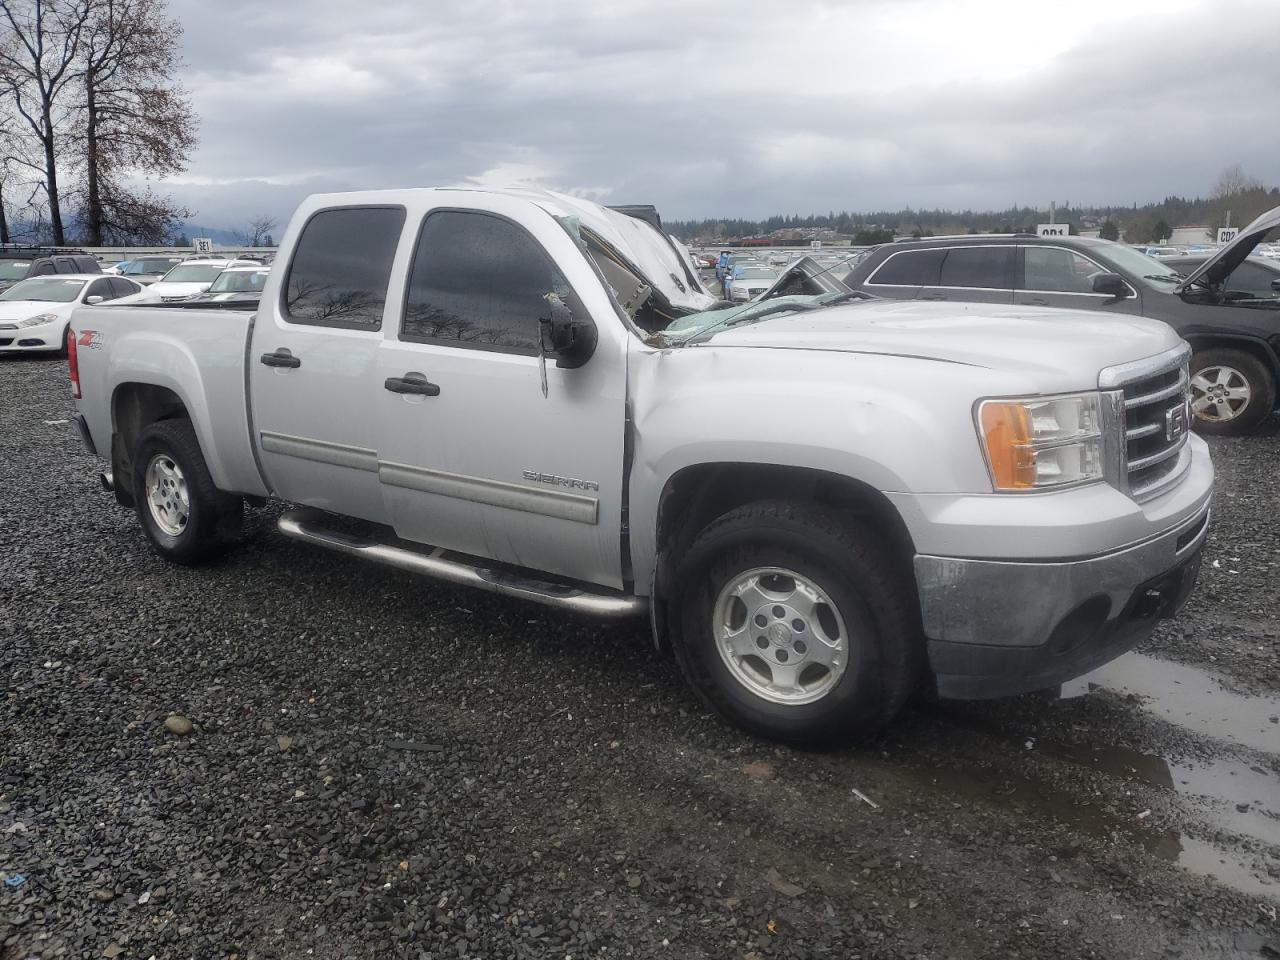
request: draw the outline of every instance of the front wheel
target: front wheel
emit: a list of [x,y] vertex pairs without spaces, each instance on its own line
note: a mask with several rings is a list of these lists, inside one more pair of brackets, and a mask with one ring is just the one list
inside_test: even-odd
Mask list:
[[1195,353],[1190,364],[1191,407],[1199,432],[1215,435],[1233,435],[1247,432],[1258,426],[1274,410],[1276,402],[1276,384],[1271,372],[1264,363],[1251,353],[1231,348],[1211,348]]
[[237,531],[242,517],[243,503],[241,498],[219,491],[211,478],[191,422],[184,418],[154,422],[143,431],[136,446],[133,461],[133,487],[136,510],[142,527],[158,553],[168,559],[187,564],[196,563],[211,554]]
[[769,501],[742,506],[713,522],[700,533],[678,566],[680,627],[675,650],[686,677],[703,699],[729,721],[761,736],[793,743],[845,742],[869,737],[898,712],[918,680],[923,650],[914,591],[909,573],[892,560],[896,554],[871,524],[816,505]]

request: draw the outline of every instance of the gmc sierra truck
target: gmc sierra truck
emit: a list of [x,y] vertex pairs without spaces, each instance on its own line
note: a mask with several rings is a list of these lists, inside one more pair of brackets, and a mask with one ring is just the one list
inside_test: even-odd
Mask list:
[[1188,346],[1165,324],[1140,318],[987,304],[892,302],[846,290],[732,306],[708,295],[653,213],[541,192],[423,189],[313,196],[295,214],[255,310],[102,305],[73,314],[68,361],[84,442],[111,462],[100,478],[164,557],[191,564],[235,537],[244,505],[275,497],[294,505],[277,522],[284,536],[428,576],[601,617],[648,615],[658,649],[672,652],[698,694],[728,719],[758,734],[793,742],[850,739],[876,731],[922,686],[943,697],[986,698],[1051,687],[1110,660],[1150,634],[1192,591],[1209,519],[1213,471],[1205,443],[1188,430]]

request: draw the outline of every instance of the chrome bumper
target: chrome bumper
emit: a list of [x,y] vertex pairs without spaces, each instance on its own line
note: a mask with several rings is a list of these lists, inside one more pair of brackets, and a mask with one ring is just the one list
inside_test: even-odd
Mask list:
[[941,695],[968,698],[1003,696],[1051,686],[1077,676],[1121,654],[1149,635],[1159,619],[1172,616],[1190,594],[1198,571],[1200,551],[1208,530],[1209,507],[1149,540],[1103,555],[1081,559],[1039,562],[978,560],[918,555],[914,561],[930,661]]

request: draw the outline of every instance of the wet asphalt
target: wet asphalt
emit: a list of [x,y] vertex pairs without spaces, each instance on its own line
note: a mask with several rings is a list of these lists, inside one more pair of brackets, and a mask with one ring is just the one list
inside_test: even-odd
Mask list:
[[74,429],[63,362],[0,358],[0,959],[36,957],[668,957],[677,958],[1280,957],[1280,493],[1276,488],[1280,423],[1251,438],[1211,440],[1220,479],[1200,587],[1184,613],[1137,651],[1060,691],[989,703],[917,703],[872,746],[812,754],[752,740],[709,716],[681,683],[674,665],[652,654],[642,625],[607,625],[410,577],[288,542],[273,530],[279,507],[248,511],[244,541],[217,562],[190,570],[151,555],[133,517],[101,492]]

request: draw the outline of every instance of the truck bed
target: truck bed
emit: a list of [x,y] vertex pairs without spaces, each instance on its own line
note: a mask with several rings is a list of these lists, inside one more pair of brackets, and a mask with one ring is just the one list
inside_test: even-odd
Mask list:
[[131,305],[78,308],[72,315],[71,326],[75,332],[82,397],[81,410],[98,452],[107,457],[111,449],[114,399],[121,388],[137,381],[174,392],[189,412],[214,482],[221,490],[261,496],[268,493],[257,466],[251,441],[247,395],[246,354],[254,314],[242,310],[211,308],[198,309]]

